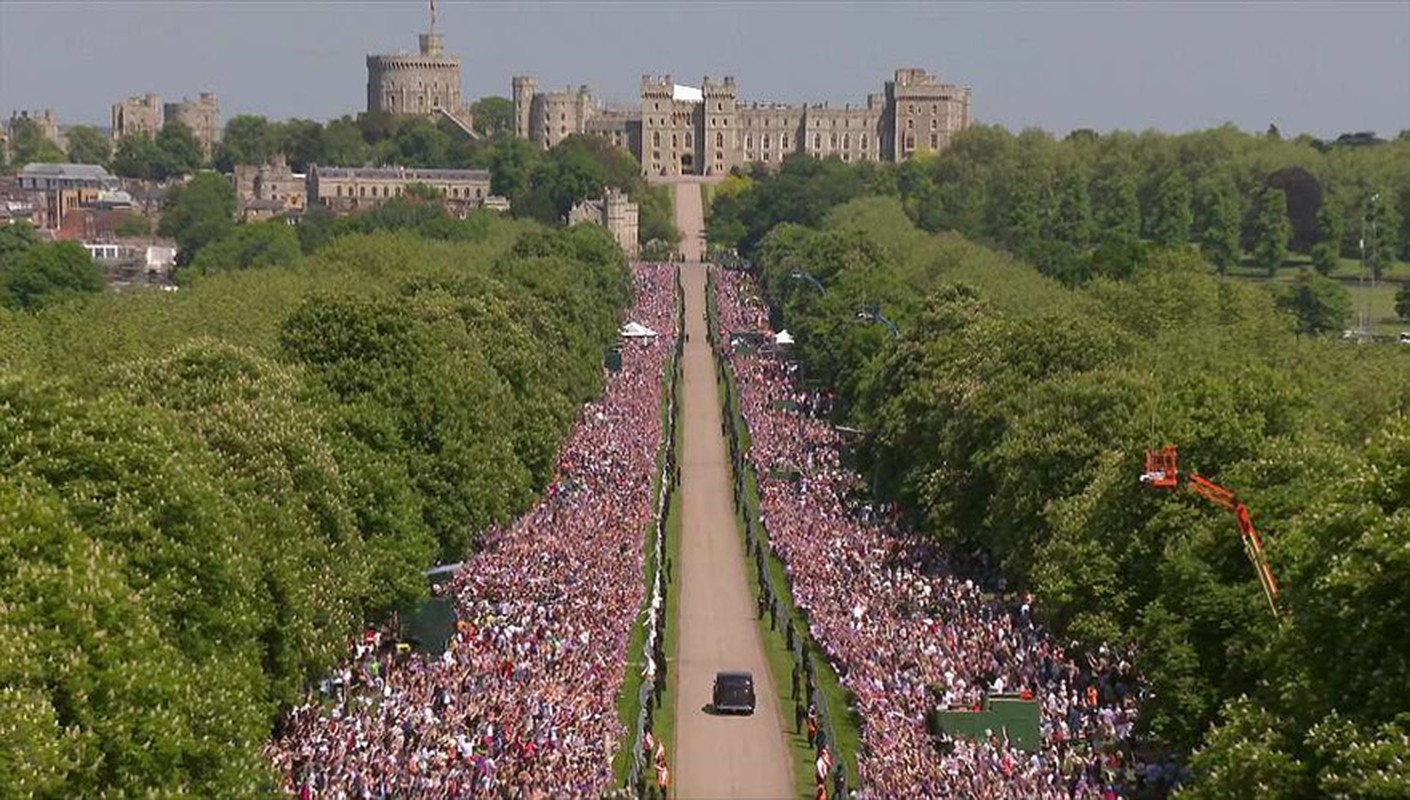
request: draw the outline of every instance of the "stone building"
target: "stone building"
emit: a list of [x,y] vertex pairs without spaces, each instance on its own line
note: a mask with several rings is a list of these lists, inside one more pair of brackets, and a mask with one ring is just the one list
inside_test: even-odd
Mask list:
[[190,128],[201,145],[204,157],[209,158],[220,138],[221,130],[218,100],[215,94],[210,92],[201,92],[196,102],[185,98],[178,102],[163,104],[163,123],[170,121],[180,121]]
[[629,258],[635,258],[639,252],[639,206],[618,189],[609,188],[600,199],[583,200],[571,209],[568,218],[568,224],[594,223],[606,227]]
[[22,110],[12,112],[11,118],[4,129],[0,133],[0,144],[8,158],[12,154],[10,149],[15,139],[15,127],[23,121],[28,121],[34,124],[42,137],[48,140],[66,152],[68,145],[67,139],[60,128],[57,117],[51,109],[32,111]]
[[899,162],[921,152],[938,152],[949,146],[953,134],[970,127],[970,89],[945,83],[921,69],[898,69],[880,93],[869,95],[864,105],[836,107],[820,104],[741,103],[733,76],[716,83],[706,77],[699,88],[676,84],[670,76],[642,76],[638,109],[613,109],[597,104],[586,87],[557,93],[538,93],[535,78],[516,76],[512,83],[517,135],[545,149],[575,133],[600,134],[632,152],[648,175],[721,174],[748,163],[779,164],[787,155],[802,153],[820,157],[837,156],[845,161]]
[[447,207],[454,212],[464,212],[481,206],[490,194],[491,174],[486,170],[428,169],[397,167],[363,168],[324,167],[310,165],[307,180],[307,203],[321,205],[336,213],[368,210],[378,207],[390,199],[403,196],[411,186],[419,184],[439,191]]
[[450,119],[469,135],[478,136],[473,130],[472,117],[462,95],[460,58],[445,53],[444,36],[435,31],[436,15],[433,1],[431,9],[431,26],[429,32],[419,35],[419,54],[373,54],[366,57],[367,75],[367,111],[426,116],[439,114]]
[[24,166],[18,176],[18,188],[40,199],[45,211],[46,227],[57,228],[70,211],[81,208],[103,206],[108,199],[121,194],[119,180],[100,165],[59,163],[32,163]]
[[131,135],[144,134],[154,138],[164,124],[164,109],[159,95],[153,94],[132,96],[112,105],[112,139],[116,141]]
[[244,218],[248,218],[281,214],[300,214],[308,205],[307,173],[294,173],[283,154],[277,154],[268,163],[256,165],[235,165],[233,173],[238,205]]

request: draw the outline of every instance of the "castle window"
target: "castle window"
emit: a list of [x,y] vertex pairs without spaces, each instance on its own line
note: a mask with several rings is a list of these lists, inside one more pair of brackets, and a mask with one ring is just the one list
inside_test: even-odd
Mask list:
[[931,110],[932,115],[937,115],[939,112],[939,108],[938,104],[936,105],[932,105],[932,112]]
[[813,149],[816,151],[820,150],[822,145],[822,141],[820,133],[815,133],[813,140]]
[[843,138],[843,145],[844,149],[850,150],[851,146],[851,139],[850,134],[845,134]]
[[781,148],[785,150],[789,148],[790,143],[788,134],[784,133],[781,137]]
[[768,134],[764,134],[762,138],[762,149],[766,150],[770,149],[771,145],[771,136]]
[[904,141],[904,149],[909,152],[914,149],[914,136],[911,134],[906,134]]
[[661,137],[659,131],[654,131],[652,135],[652,141],[653,147],[659,147],[661,143]]
[[934,118],[931,118],[930,123],[930,129],[933,131],[937,130],[938,121]]
[[914,128],[914,119],[909,119],[909,117],[906,121],[906,127],[908,130]]
[[930,146],[932,150],[938,150],[939,146],[937,134],[931,134],[930,139]]
[[831,149],[836,149],[837,145],[837,133],[831,133],[830,140],[829,144]]
[[868,138],[866,134],[862,134],[860,138],[860,148],[865,152],[868,148]]
[[722,111],[722,103],[717,103],[717,111]]
[[745,146],[747,150],[752,150],[753,146],[754,139],[751,133],[746,135]]
[[715,146],[718,148],[722,148],[724,145],[724,138],[722,132],[717,132],[715,140]]
[[764,151],[762,154],[762,158],[764,162],[770,162],[770,152]]
[[358,187],[359,191],[358,193],[359,197],[366,197],[366,187]]
[[343,189],[342,185],[336,185],[336,196],[342,197],[343,193]]
[[653,104],[653,110],[658,111],[660,110],[660,104],[661,103],[657,102]]
[[676,134],[672,134],[671,140],[672,144],[671,145],[673,149],[679,148],[679,136]]

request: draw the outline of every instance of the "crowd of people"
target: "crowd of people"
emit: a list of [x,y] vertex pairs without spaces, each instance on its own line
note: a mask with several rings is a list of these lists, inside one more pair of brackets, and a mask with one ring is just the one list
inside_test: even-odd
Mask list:
[[408,653],[390,637],[371,630],[351,643],[350,661],[291,713],[267,751],[288,792],[303,798],[598,798],[613,789],[613,755],[630,741],[614,707],[626,675],[630,634],[645,596],[643,537],[653,516],[651,493],[662,433],[663,376],[678,331],[675,268],[669,265],[635,265],[635,300],[627,318],[656,331],[658,335],[624,340],[621,369],[606,376],[603,397],[587,406],[561,450],[555,477],[539,502],[510,527],[486,532],[481,547],[445,587],[456,610],[456,632],[441,657]]
[[[853,498],[863,495],[857,476],[841,466],[842,438],[819,414],[826,400],[799,387],[792,378],[797,365],[775,352],[735,344],[768,329],[767,309],[747,275],[720,269],[715,280],[723,350],[733,369],[751,442],[747,457],[758,478],[762,518],[772,549],[785,562],[795,603],[806,613],[812,634],[855,697],[863,726],[858,797],[1117,798],[1143,779],[1126,749],[1140,698],[1131,662],[1106,646],[1081,658],[1057,644],[1032,619],[1031,598],[992,592],[959,575],[941,547],[898,526],[894,509],[859,505]],[[1001,730],[979,738],[933,739],[925,717],[933,708],[974,709],[995,693],[1014,693],[1039,703],[1042,746],[1028,752],[1010,744]]]

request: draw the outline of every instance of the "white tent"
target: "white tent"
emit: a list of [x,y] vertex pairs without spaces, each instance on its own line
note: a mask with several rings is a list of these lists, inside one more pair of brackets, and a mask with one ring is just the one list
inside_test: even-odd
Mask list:
[[647,327],[636,322],[628,322],[619,330],[619,335],[625,338],[641,338],[654,337],[658,335],[655,331]]
[[788,331],[784,330],[774,335],[774,340],[776,345],[791,345],[795,343],[795,339]]
[[677,84],[673,84],[672,100],[695,103],[703,103],[703,90],[700,88]]

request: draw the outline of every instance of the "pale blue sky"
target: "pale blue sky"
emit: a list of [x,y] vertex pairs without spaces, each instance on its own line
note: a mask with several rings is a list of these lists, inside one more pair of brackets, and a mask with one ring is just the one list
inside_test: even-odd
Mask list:
[[[641,73],[670,73],[681,83],[697,84],[703,75],[735,74],[744,100],[862,102],[899,66],[918,66],[973,89],[975,118],[1016,128],[1035,125],[1063,134],[1073,128],[1190,130],[1224,123],[1260,131],[1273,121],[1287,134],[1373,130],[1388,136],[1410,126],[1410,0],[1378,2],[990,3],[472,3],[438,0],[440,24],[449,51],[462,57],[466,97],[508,93],[512,74],[533,74],[543,86],[587,83],[602,97],[633,100]],[[413,51],[429,17],[423,0],[387,2],[80,2],[0,0],[0,115],[19,108],[53,107],[63,123],[108,123],[110,104],[130,94],[154,92],[173,99],[211,89],[220,96],[223,118],[242,112],[324,119],[365,108],[365,53]]]

